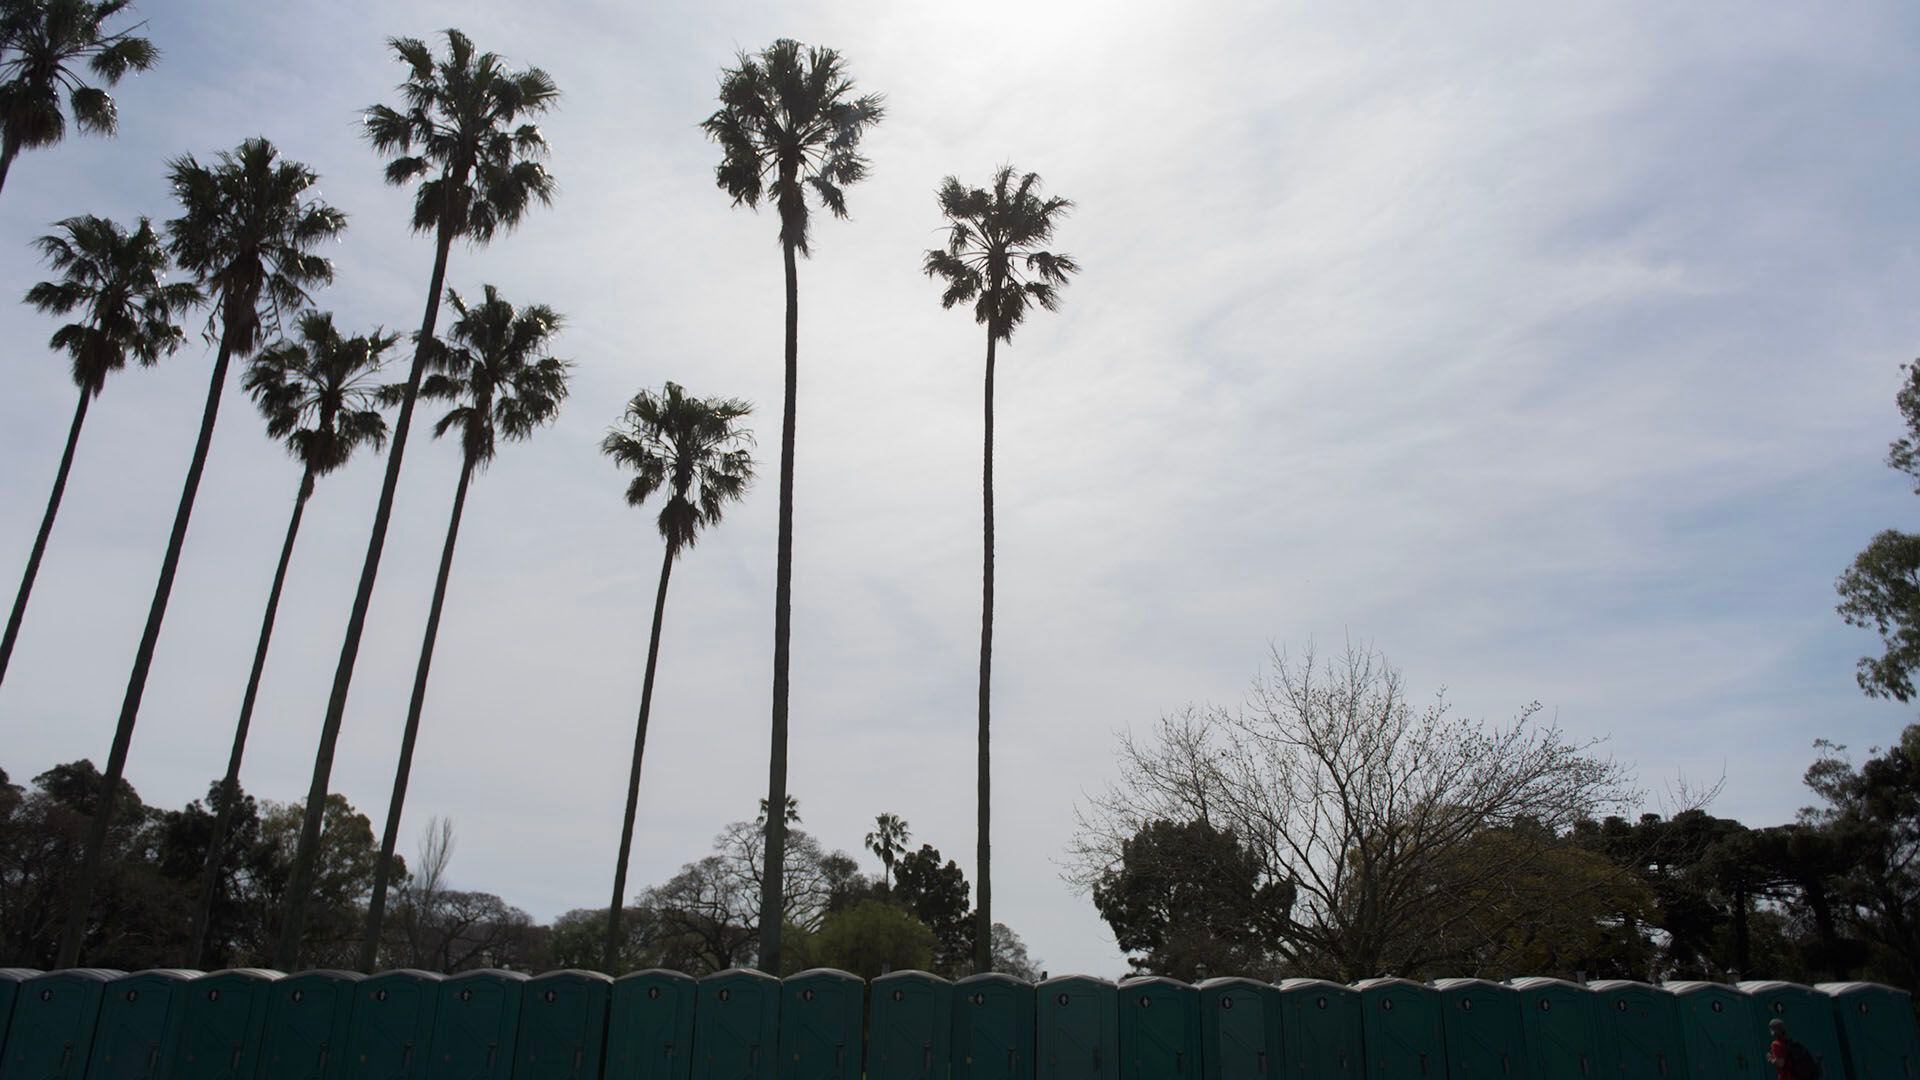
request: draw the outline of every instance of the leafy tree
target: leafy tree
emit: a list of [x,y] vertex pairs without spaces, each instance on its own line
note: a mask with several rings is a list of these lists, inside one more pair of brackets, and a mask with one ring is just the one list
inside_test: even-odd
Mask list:
[[1295,893],[1288,883],[1269,879],[1257,856],[1241,844],[1235,833],[1199,819],[1180,823],[1163,820],[1151,821],[1122,845],[1120,861],[1091,884],[1093,901],[1123,950],[1141,955],[1128,961],[1136,971],[1195,981],[1210,975],[1245,975],[1271,979],[1280,973],[1270,944],[1283,939]]
[[974,932],[970,918],[969,885],[960,867],[951,859],[942,862],[942,854],[930,844],[923,844],[921,848],[900,857],[896,879],[890,894],[892,900],[909,911],[935,934],[937,971],[948,976],[968,973],[973,949]]
[[[471,479],[494,459],[499,439],[522,441],[554,418],[567,394],[567,363],[546,353],[561,323],[559,314],[542,304],[517,309],[488,284],[481,303],[471,308],[451,289],[447,297],[457,316],[446,342],[436,342],[429,353],[434,372],[416,390],[421,396],[458,402],[433,428],[436,438],[457,429],[462,446],[462,462],[417,666],[370,904],[360,970],[371,972],[376,964],[388,881],[388,861],[394,851],[455,547]],[[412,395],[415,387],[391,387],[390,400]]]
[[417,395],[429,364],[452,242],[462,238],[477,247],[517,225],[533,203],[548,204],[553,194],[553,180],[539,162],[548,146],[531,119],[549,110],[559,93],[549,76],[538,68],[510,71],[497,54],[476,51],[471,40],[457,30],[447,30],[447,56],[437,59],[422,40],[394,38],[388,43],[409,74],[400,87],[402,107],[372,106],[366,116],[366,133],[377,152],[394,156],[385,171],[388,182],[402,186],[427,176],[416,192],[412,228],[435,237],[435,255],[414,356],[394,423],[392,447],[323,725],[290,887],[285,940],[276,952],[275,965],[285,971],[299,966],[298,949],[336,745],[385,540]]
[[984,406],[982,611],[978,689],[978,806],[976,971],[989,971],[991,912],[990,814],[990,699],[994,578],[993,436],[996,345],[1008,340],[1034,304],[1050,312],[1058,308],[1059,291],[1079,268],[1071,256],[1043,249],[1072,204],[1062,197],[1042,197],[1039,176],[1031,172],[1017,177],[1011,165],[998,168],[988,188],[967,188],[951,175],[944,180],[937,197],[947,224],[947,246],[926,252],[922,266],[928,276],[944,280],[943,308],[971,302],[977,322],[987,327]]
[[[255,137],[206,166],[189,155],[171,162],[170,178],[183,215],[168,222],[169,247],[175,263],[195,277],[215,308],[210,322],[219,326],[217,351],[193,456],[186,476],[158,580],[121,709],[105,775],[113,785],[121,776],[206,460],[230,363],[256,351],[266,330],[308,303],[308,290],[332,282],[332,264],[312,250],[345,230],[346,214],[321,202],[316,193],[317,174],[301,163],[282,160],[270,142]],[[77,963],[112,810],[110,797],[95,820],[72,898],[60,958],[63,967]]]
[[82,317],[57,329],[48,344],[70,357],[73,379],[79,390],[75,412],[47,506],[0,643],[0,682],[4,679],[31,592],[59,508],[90,401],[99,396],[109,375],[124,368],[130,358],[147,367],[176,350],[184,335],[173,319],[202,298],[192,283],[166,283],[168,257],[158,235],[144,216],[131,233],[109,220],[89,215],[65,219],[56,225],[61,232],[40,237],[35,244],[61,278],[38,283],[29,290],[26,301],[45,313],[63,316],[79,311]]
[[1856,767],[1844,755],[1845,747],[1823,742],[1816,744],[1820,752],[1805,781],[1826,805],[1804,813],[1806,822],[1828,831],[1844,844],[1852,865],[1835,884],[1833,899],[1847,908],[1846,920],[1871,949],[1870,973],[1901,985],[1920,986],[1920,724],[1906,726],[1897,744],[1873,751],[1868,760]]
[[[1882,656],[1859,659],[1855,676],[1865,694],[1908,702],[1914,697],[1913,672],[1920,667],[1920,535],[1889,529],[1877,534],[1835,584],[1841,600],[1837,610],[1850,625],[1877,630],[1883,642]],[[1888,466],[1916,480],[1915,494],[1920,494],[1920,363],[1902,366],[1905,382],[1895,398],[1908,433],[1890,444]]]
[[[784,805],[786,794],[795,428],[797,388],[798,295],[796,257],[809,255],[810,212],[804,192],[811,187],[819,203],[836,217],[847,217],[845,187],[866,177],[868,163],[858,150],[865,132],[883,118],[880,95],[856,95],[838,52],[781,38],[755,55],[741,53],[736,66],[723,71],[718,108],[702,125],[723,150],[715,181],[738,204],[756,208],[764,194],[778,207],[785,278],[785,378],[779,494],[769,795],[771,805]],[[766,826],[760,957],[763,970],[779,971],[782,897],[786,823],[775,816]]]
[[114,99],[103,89],[84,81],[81,66],[109,87],[128,73],[149,70],[160,56],[151,42],[135,33],[142,25],[111,32],[106,24],[131,8],[131,0],[9,0],[0,7],[0,41],[4,41],[5,59],[0,61],[0,188],[4,185],[13,160],[22,150],[49,147],[63,140],[68,122],[61,97],[80,131],[111,136],[118,126]]
[[888,812],[876,816],[876,828],[864,837],[865,846],[881,860],[883,867],[883,884],[887,889],[891,888],[893,870],[896,858],[905,851],[905,846],[910,837],[909,824],[898,815]]
[[[316,853],[310,918],[302,925],[302,950],[316,966],[342,968],[351,966],[357,954],[358,932],[379,857],[369,819],[338,794],[331,794],[325,805],[321,838]],[[267,803],[261,814],[260,840],[249,875],[257,890],[250,900],[263,917],[260,934],[251,951],[256,957],[278,949],[286,934],[283,918],[306,811],[300,803]],[[405,875],[404,859],[389,860],[395,875]]]
[[626,502],[638,508],[664,487],[668,495],[656,522],[664,543],[664,554],[655,602],[612,898],[606,928],[602,970],[614,975],[623,940],[620,928],[646,737],[660,644],[664,608],[672,566],[681,551],[694,545],[702,528],[719,524],[727,503],[741,499],[752,480],[751,433],[739,425],[752,411],[742,399],[690,398],[679,385],[668,381],[659,395],[643,390],[628,403],[622,427],[610,432],[602,442],[602,452],[636,474],[626,488]]
[[994,923],[991,929],[990,946],[991,970],[1030,982],[1038,982],[1041,978],[1040,962],[1032,958],[1023,940],[1004,923]]
[[834,967],[870,980],[891,970],[931,970],[937,945],[933,932],[913,916],[886,902],[870,899],[828,916],[809,942],[809,966]]
[[210,784],[205,798],[163,815],[158,857],[161,874],[182,883],[199,880],[200,891],[194,902],[194,926],[176,956],[185,955],[197,966],[209,970],[251,964],[255,958],[247,950],[249,942],[257,939],[256,925],[261,915],[246,902],[248,862],[259,843],[260,810],[258,801],[238,786],[221,779]]

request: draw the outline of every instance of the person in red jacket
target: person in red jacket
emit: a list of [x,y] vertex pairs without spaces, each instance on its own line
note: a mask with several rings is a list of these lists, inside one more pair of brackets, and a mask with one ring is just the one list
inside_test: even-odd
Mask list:
[[1777,1080],[1798,1080],[1793,1071],[1790,1053],[1790,1040],[1783,1020],[1776,1018],[1769,1021],[1771,1041],[1765,1060],[1775,1067]]

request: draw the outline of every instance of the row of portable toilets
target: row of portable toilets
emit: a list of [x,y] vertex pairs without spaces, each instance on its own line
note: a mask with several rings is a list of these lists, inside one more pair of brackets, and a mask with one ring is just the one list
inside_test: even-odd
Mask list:
[[1907,992],[1873,984],[1681,983],[1441,980],[1431,984],[1384,978],[1349,986],[1304,978],[1277,984],[1223,977],[1192,985],[1164,978],[1102,979],[1069,976],[1033,984],[996,974],[949,981],[915,971],[864,980],[822,968],[781,979],[738,968],[701,979],[654,969],[614,979],[592,972],[560,971],[534,977],[496,970],[459,974],[232,971],[70,971],[0,970],[0,1080],[796,1080],[1256,1080],[1574,1078],[1590,1077],[1772,1080],[1765,1058],[1768,1020],[1781,1017],[1833,1080],[1920,1080],[1920,1037]]

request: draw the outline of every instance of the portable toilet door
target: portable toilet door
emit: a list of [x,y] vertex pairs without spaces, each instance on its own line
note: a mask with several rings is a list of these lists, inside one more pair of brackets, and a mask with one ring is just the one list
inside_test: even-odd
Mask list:
[[1815,989],[1829,996],[1834,1003],[1836,1023],[1852,1080],[1920,1080],[1920,1029],[1916,1029],[1911,998],[1906,991],[1870,982],[1819,983]]
[[694,1043],[695,1057],[693,1073],[695,1080],[773,1080],[776,1074],[781,1016],[780,980],[756,970],[734,968],[704,976],[698,983]]
[[440,983],[426,1080],[509,1080],[512,1074],[522,994],[528,976],[522,973],[495,969],[479,969],[450,976]]
[[165,1075],[176,1042],[186,983],[202,974],[198,971],[158,969],[124,975],[107,983],[103,992],[86,1074],[89,1080],[157,1080]]
[[782,980],[779,1036],[780,1080],[861,1080],[866,985],[859,977],[839,969],[817,968],[799,972]]
[[81,1080],[88,1064],[93,1036],[106,984],[125,973],[108,969],[65,969],[32,977],[19,983],[8,1028],[4,1061],[0,1061],[0,1080]]
[[1587,985],[1595,997],[1598,1025],[1603,1046],[1604,1075],[1622,1080],[1661,1080],[1666,1077],[1681,1078],[1689,1075],[1678,1003],[1673,994],[1645,983],[1625,980],[1598,980]]
[[1690,1075],[1698,1080],[1773,1080],[1776,1071],[1764,1061],[1768,1042],[1756,1039],[1753,1003],[1749,996],[1727,984],[1697,981],[1682,981],[1663,984],[1675,997],[1678,1005]]
[[1001,973],[984,973],[963,978],[953,983],[950,1064],[951,1080],[1031,1080],[1035,1075],[1035,988],[1029,983]]
[[1040,1080],[1109,1080],[1118,1074],[1117,1017],[1116,986],[1108,980],[1085,976],[1060,976],[1043,981],[1035,987],[1035,1021],[1036,1073]]
[[365,977],[357,972],[317,969],[281,978],[269,992],[257,1080],[344,1080],[354,1073],[347,1068],[349,1035],[356,990]]
[[262,969],[232,969],[206,974],[189,982],[185,988],[177,1049],[173,1054],[169,1080],[251,1080],[259,1065],[261,1044],[271,989],[282,976],[280,972]]
[[1360,1017],[1358,993],[1345,985],[1317,979],[1294,978],[1280,982],[1286,1074],[1290,1080],[1335,1080],[1362,1077],[1365,1073],[1364,1039]]
[[1446,1076],[1451,1080],[1527,1080],[1531,1075],[1517,990],[1503,984],[1475,978],[1436,979],[1447,1058]]
[[1201,1045],[1199,994],[1193,986],[1175,979],[1153,976],[1124,979],[1118,986],[1118,1048],[1123,1080],[1202,1080],[1203,1060]]
[[1425,1080],[1446,1077],[1446,1046],[1438,992],[1426,984],[1399,978],[1374,978],[1354,984],[1361,998],[1362,1027],[1368,1076],[1388,1080]]
[[1277,987],[1252,979],[1236,977],[1213,977],[1197,984],[1202,1080],[1265,1080],[1270,1074],[1278,1075],[1284,1067],[1280,999]]
[[517,1059],[512,1072],[513,1080],[597,1080],[601,1072],[601,1059],[605,1043],[612,979],[599,972],[565,969],[545,973],[528,980],[523,991],[515,1047]]
[[1600,1040],[1591,992],[1579,984],[1553,978],[1531,977],[1508,981],[1520,996],[1520,1008],[1528,1050],[1530,1070],[1536,1080],[1573,1080],[1602,1076],[1601,1059],[1604,1044]]
[[870,983],[870,1017],[868,1028],[867,1080],[946,1080],[951,1043],[953,985],[947,980],[925,972],[909,970],[882,975]]
[[0,1064],[5,1061],[4,1053],[7,1032],[15,999],[17,995],[20,983],[42,973],[36,969],[20,968],[0,968]]
[[649,969],[621,976],[613,982],[605,1059],[606,1080],[689,1080],[693,1068],[696,981],[683,973],[661,969]]
[[424,1080],[430,1061],[431,1039],[443,975],[403,968],[372,975],[355,985],[345,1057],[347,1069],[344,1075],[355,1080]]

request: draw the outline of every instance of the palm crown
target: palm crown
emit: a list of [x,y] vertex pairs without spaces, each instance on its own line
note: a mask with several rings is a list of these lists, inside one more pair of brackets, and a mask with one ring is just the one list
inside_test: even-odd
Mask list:
[[854,97],[854,86],[837,51],[781,38],[755,56],[741,53],[737,67],[724,70],[719,96],[722,106],[701,125],[723,150],[723,161],[716,169],[716,182],[738,203],[756,207],[764,193],[771,196],[781,214],[781,240],[803,254],[808,254],[809,212],[803,191],[811,186],[821,204],[837,217],[847,217],[844,187],[865,178],[868,162],[858,151],[865,130],[883,119],[883,97],[877,93]]
[[321,477],[343,466],[360,445],[369,444],[377,449],[384,445],[388,426],[378,406],[380,388],[371,382],[400,335],[376,332],[344,338],[335,327],[331,313],[304,312],[297,321],[298,340],[281,340],[262,350],[252,361],[242,383],[267,421],[269,436],[285,440],[288,449],[314,478]]
[[700,529],[718,523],[728,502],[740,500],[753,479],[753,462],[748,447],[754,443],[752,434],[737,423],[751,414],[751,404],[738,399],[688,397],[680,385],[668,381],[659,395],[644,390],[634,396],[625,410],[624,426],[609,433],[602,442],[602,452],[636,473],[626,489],[626,501],[637,508],[664,486],[670,494],[657,519],[660,532],[672,552],[693,546]]
[[1058,307],[1058,291],[1080,267],[1069,255],[1039,249],[1052,238],[1057,221],[1072,207],[1069,199],[1041,196],[1038,174],[1027,173],[1017,179],[1011,165],[997,169],[990,189],[967,188],[952,176],[945,179],[938,193],[941,210],[949,220],[947,247],[926,252],[923,267],[928,276],[944,279],[947,286],[941,301],[946,309],[972,301],[977,322],[987,325],[991,337],[1007,341],[1033,303],[1050,312]]
[[88,215],[58,221],[59,233],[43,236],[34,243],[62,278],[35,284],[25,299],[43,312],[62,316],[80,310],[81,320],[63,325],[50,338],[51,347],[66,352],[71,358],[73,379],[83,392],[98,396],[108,375],[123,368],[130,357],[147,367],[177,348],[185,335],[173,321],[179,313],[202,300],[199,290],[192,282],[165,283],[168,256],[149,220],[143,217],[131,234],[110,220]]
[[77,69],[83,60],[88,71],[110,87],[130,71],[145,71],[158,60],[158,50],[146,39],[133,33],[141,27],[110,33],[102,25],[130,7],[130,0],[8,0],[0,6],[0,36],[9,55],[0,64],[0,134],[13,146],[25,149],[56,144],[64,137],[67,120],[61,104],[62,95],[81,131],[112,135],[117,125],[116,105],[107,91],[87,83]]
[[[544,354],[562,324],[558,313],[543,304],[517,309],[488,284],[481,304],[470,308],[456,291],[448,290],[447,299],[457,316],[445,341],[436,341],[429,353],[433,370],[420,385],[421,396],[460,402],[434,425],[436,438],[458,427],[466,460],[482,468],[493,458],[499,436],[514,442],[528,437],[535,428],[553,419],[567,394],[567,362]],[[388,387],[383,395],[390,401],[405,387]]]
[[539,128],[524,120],[549,110],[560,94],[550,77],[537,67],[511,72],[495,52],[477,53],[471,40],[458,30],[447,30],[448,56],[437,61],[423,40],[394,37],[388,44],[411,71],[400,87],[403,108],[372,105],[364,117],[368,136],[378,152],[395,155],[386,170],[387,182],[401,186],[437,170],[439,175],[422,183],[416,196],[412,227],[423,232],[445,231],[485,242],[497,231],[517,225],[532,201],[550,204],[554,182],[539,161],[548,150]]

